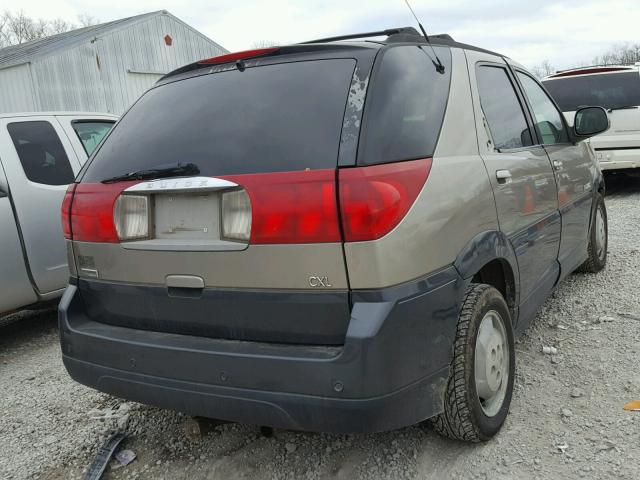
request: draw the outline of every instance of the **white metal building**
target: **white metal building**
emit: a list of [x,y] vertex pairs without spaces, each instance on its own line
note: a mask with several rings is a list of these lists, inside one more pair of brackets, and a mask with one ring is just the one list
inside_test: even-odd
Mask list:
[[183,65],[202,59],[226,53],[225,49],[174,16],[163,10],[79,29],[26,43],[0,49],[0,113],[38,111],[91,111],[121,114],[146,90],[164,74]]

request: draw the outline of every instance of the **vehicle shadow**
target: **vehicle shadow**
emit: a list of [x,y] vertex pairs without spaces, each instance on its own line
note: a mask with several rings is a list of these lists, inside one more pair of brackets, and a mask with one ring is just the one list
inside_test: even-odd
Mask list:
[[607,197],[618,196],[622,196],[640,192],[640,172],[638,173],[605,173],[605,179],[606,195]]
[[56,307],[48,307],[50,308],[39,310],[27,310],[0,317],[0,351],[7,346],[15,346],[40,338],[45,335],[55,334],[57,330],[57,311]]

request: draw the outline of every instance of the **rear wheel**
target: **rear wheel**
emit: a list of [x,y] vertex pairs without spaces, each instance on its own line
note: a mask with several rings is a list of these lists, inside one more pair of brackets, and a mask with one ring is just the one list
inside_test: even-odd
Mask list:
[[600,271],[605,267],[607,258],[608,238],[608,225],[606,208],[602,194],[597,194],[596,200],[596,207],[594,217],[589,234],[588,255],[587,260],[577,270],[585,273],[596,273]]
[[484,284],[472,284],[467,291],[458,320],[452,363],[444,400],[444,411],[432,420],[433,428],[440,434],[453,439],[476,442],[489,440],[499,431],[506,418],[512,396],[515,370],[514,340],[509,310],[503,297],[495,288]]

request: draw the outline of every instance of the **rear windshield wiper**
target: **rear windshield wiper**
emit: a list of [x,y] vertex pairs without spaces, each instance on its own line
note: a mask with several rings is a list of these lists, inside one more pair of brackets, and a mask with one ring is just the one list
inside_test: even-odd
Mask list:
[[198,166],[192,163],[178,163],[172,166],[162,167],[140,170],[109,178],[101,181],[101,183],[115,183],[130,180],[145,180],[165,178],[180,176],[187,176],[196,175],[200,173]]
[[633,109],[637,109],[639,107],[630,105],[629,106],[625,106],[615,107],[608,108],[608,111],[611,112],[615,110]]

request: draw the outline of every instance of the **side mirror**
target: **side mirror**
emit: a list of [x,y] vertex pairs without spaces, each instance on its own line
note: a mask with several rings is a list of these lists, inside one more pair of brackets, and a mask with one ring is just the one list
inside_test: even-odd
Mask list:
[[576,111],[574,122],[574,132],[579,139],[584,139],[599,134],[608,130],[610,126],[610,123],[608,115],[605,109],[601,107],[583,107]]

